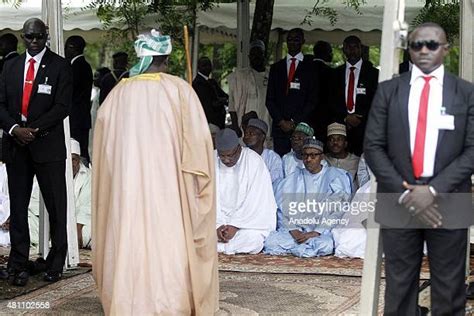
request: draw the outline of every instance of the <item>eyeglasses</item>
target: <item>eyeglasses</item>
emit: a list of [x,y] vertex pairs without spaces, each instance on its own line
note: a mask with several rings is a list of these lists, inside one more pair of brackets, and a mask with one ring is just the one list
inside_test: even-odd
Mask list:
[[431,51],[436,51],[440,46],[444,46],[448,44],[446,43],[440,43],[433,40],[429,40],[431,41],[420,41],[410,42],[409,45],[410,49],[416,52],[420,51],[423,47],[424,46],[425,46]]
[[38,40],[43,40],[45,39],[47,35],[44,33],[26,33],[28,34],[24,34],[24,37],[29,40],[32,40],[36,38]]
[[309,158],[314,159],[323,154],[322,152],[318,153],[304,153],[302,154],[302,158],[305,159]]

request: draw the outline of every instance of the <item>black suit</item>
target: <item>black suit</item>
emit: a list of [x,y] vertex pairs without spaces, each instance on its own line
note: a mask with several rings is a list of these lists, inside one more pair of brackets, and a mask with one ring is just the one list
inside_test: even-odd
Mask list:
[[313,82],[313,70],[312,59],[305,59],[298,63],[295,73],[293,82],[299,83],[299,89],[291,88],[288,87],[288,80],[287,59],[285,58],[271,65],[269,76],[266,99],[266,105],[272,118],[272,133],[274,144],[274,150],[281,156],[287,153],[291,150],[291,146],[290,139],[291,133],[284,133],[278,125],[281,120],[293,120],[295,124],[301,122],[310,123],[313,112],[315,108],[317,94]]
[[103,76],[100,85],[99,100],[99,104],[103,103],[107,96],[116,84],[123,78],[128,78],[129,76],[129,72],[125,69],[115,69]]
[[432,287],[432,314],[437,315],[464,315],[465,294],[464,286],[465,261],[467,237],[467,226],[474,224],[471,197],[471,175],[473,171],[474,151],[474,87],[469,83],[449,74],[444,74],[442,106],[446,108],[446,114],[454,116],[454,130],[440,129],[437,144],[433,177],[423,180],[422,184],[430,184],[441,194],[437,201],[443,218],[443,229],[424,229],[404,207],[398,205],[398,199],[404,190],[401,184],[404,180],[412,184],[416,183],[413,173],[410,143],[410,127],[408,119],[408,107],[411,71],[398,77],[380,84],[374,99],[367,126],[364,146],[367,163],[377,177],[377,206],[375,216],[376,221],[382,224],[382,239],[386,257],[385,265],[387,282],[385,305],[385,313],[391,315],[411,315],[415,313],[418,297],[418,279],[422,256],[423,240],[427,241],[430,263]]
[[[63,124],[64,119],[69,113],[72,100],[72,76],[70,64],[63,58],[47,49],[41,61],[34,81],[28,109],[27,123],[21,121],[21,108],[23,89],[25,61],[25,54],[6,63],[0,79],[0,124],[4,132],[2,140],[3,148],[2,158],[7,168],[11,212],[10,225],[11,251],[8,264],[9,268],[19,271],[26,270],[30,244],[27,211],[31,193],[33,178],[35,174],[49,214],[52,247],[46,260],[48,270],[56,272],[62,271],[67,251],[65,162],[66,156],[66,151]],[[8,133],[14,124],[39,129],[34,140],[26,146],[20,146]],[[40,93],[38,89],[39,84],[46,84],[52,87],[50,93]]]
[[0,75],[2,72],[3,66],[5,62],[19,56],[19,55],[16,51],[8,54],[2,59],[0,61]]
[[88,150],[89,140],[89,131],[91,128],[91,94],[93,82],[93,77],[92,70],[89,64],[83,56],[76,58],[72,64],[73,78],[73,101],[70,116],[70,122],[71,136],[80,143],[81,155],[83,157],[88,161],[90,161]]
[[330,103],[332,90],[331,87],[333,80],[334,69],[321,60],[315,59],[313,62],[313,71],[315,90],[318,96],[318,104],[311,115],[311,119],[309,123],[314,128],[314,134],[318,140],[320,140],[326,143],[327,133],[327,127],[330,123]]
[[215,80],[211,78],[207,80],[205,78],[198,74],[193,81],[192,85],[195,91],[199,98],[204,110],[208,122],[218,126],[222,129],[225,128],[225,118],[226,114],[225,105],[228,99],[228,95],[220,88],[218,84]]
[[[363,148],[363,143],[365,128],[369,111],[378,83],[378,70],[366,62],[362,62],[361,68],[357,85],[354,90],[354,94],[356,94],[355,109],[355,113],[362,116],[362,121],[359,126],[348,128],[347,133],[347,138],[349,146],[349,150],[359,156],[362,154]],[[348,113],[346,103],[345,91],[346,87],[346,64],[345,64],[335,69],[334,75],[333,96],[333,100],[331,106],[332,118],[333,122],[345,123],[343,122]],[[357,89],[365,89],[365,93],[357,93]]]

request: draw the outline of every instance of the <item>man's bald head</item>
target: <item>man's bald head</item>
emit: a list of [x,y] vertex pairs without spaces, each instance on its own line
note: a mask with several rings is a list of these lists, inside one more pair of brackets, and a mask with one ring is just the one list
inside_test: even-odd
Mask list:
[[209,58],[204,56],[198,59],[198,71],[205,75],[205,76],[209,76],[212,71],[212,64]]
[[23,29],[23,33],[27,33],[25,32],[30,28],[34,26],[36,26],[38,29],[43,30],[44,33],[46,33],[46,26],[45,24],[41,19],[37,18],[30,18],[24,22]]
[[32,56],[34,56],[40,52],[45,48],[47,39],[47,30],[46,26],[43,21],[37,18],[30,18],[24,23],[23,28],[22,39],[23,39],[28,52]]

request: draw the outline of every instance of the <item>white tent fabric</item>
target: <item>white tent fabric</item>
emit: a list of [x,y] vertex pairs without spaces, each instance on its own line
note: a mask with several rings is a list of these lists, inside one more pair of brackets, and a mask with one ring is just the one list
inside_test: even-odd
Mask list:
[[[332,26],[327,18],[319,16],[313,16],[311,25],[307,24],[301,24],[308,11],[312,9],[317,0],[275,0],[271,40],[277,40],[279,30],[287,31],[295,27],[300,27],[305,30],[308,43],[309,42],[321,39],[340,44],[349,31],[360,36],[365,44],[376,44],[380,43],[383,15],[383,0],[366,0],[365,4],[361,5],[359,15],[354,9],[346,7],[341,0],[329,0],[320,6],[333,8],[337,13],[338,21]],[[220,4],[210,11],[198,13],[198,24],[200,28],[200,43],[222,42],[236,39],[237,19],[237,3],[229,4]],[[88,41],[96,41],[103,33],[103,27],[96,15],[94,10],[83,10],[77,6],[88,2],[75,1],[72,6],[66,7],[64,14],[64,24],[65,36],[76,34],[84,36]],[[40,1],[27,1],[17,9],[10,5],[0,4],[0,33],[21,30],[23,22],[28,18],[41,15]],[[406,0],[406,18],[408,22],[412,21],[424,4],[425,0]],[[146,28],[156,27],[155,17],[149,17],[146,22]],[[255,4],[251,2],[250,9],[252,22]]]

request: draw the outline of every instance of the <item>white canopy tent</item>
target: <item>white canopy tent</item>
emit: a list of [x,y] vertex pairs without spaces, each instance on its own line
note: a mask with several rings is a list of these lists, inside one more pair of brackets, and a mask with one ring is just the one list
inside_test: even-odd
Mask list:
[[[384,7],[383,0],[368,0],[360,8],[360,14],[344,5],[341,0],[330,0],[322,6],[333,8],[337,13],[338,20],[335,25],[331,25],[328,18],[319,16],[313,16],[311,25],[302,23],[305,16],[314,5],[316,0],[275,0],[271,37],[272,41],[277,42],[279,33],[295,27],[302,27],[306,33],[307,41],[311,43],[321,39],[340,44],[349,31],[360,36],[364,43],[371,45],[380,43]],[[221,4],[206,12],[198,12],[198,23],[201,43],[222,43],[237,39],[237,2],[227,4]],[[95,41],[101,38],[103,31],[103,26],[97,17],[95,10],[83,10],[82,8],[88,1],[75,1],[72,5],[64,9],[64,29],[66,37],[72,34],[81,35],[89,41]],[[0,33],[9,31],[20,32],[23,23],[27,18],[41,15],[41,1],[28,0],[17,9],[10,5],[0,4]],[[424,5],[424,0],[406,0],[406,20],[410,23]],[[150,15],[145,22],[145,29],[156,27],[156,17]],[[253,15],[255,3],[250,3],[249,28],[253,20]]]

